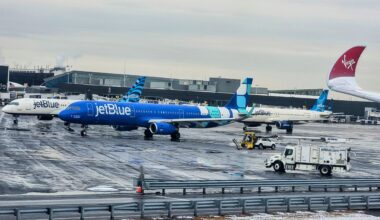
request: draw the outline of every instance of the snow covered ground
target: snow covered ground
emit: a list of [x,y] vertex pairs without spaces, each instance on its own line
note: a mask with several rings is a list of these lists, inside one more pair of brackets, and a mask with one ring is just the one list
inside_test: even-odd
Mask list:
[[[0,194],[41,193],[59,192],[60,193],[97,191],[120,192],[133,191],[133,178],[138,177],[140,165],[144,167],[146,177],[150,178],[173,179],[231,179],[250,178],[265,179],[320,178],[319,172],[289,172],[280,175],[264,167],[264,160],[273,154],[282,152],[285,144],[296,140],[284,140],[275,150],[237,150],[231,140],[242,137],[242,125],[237,123],[221,127],[209,129],[181,129],[182,142],[171,142],[169,136],[155,136],[155,141],[145,141],[143,137],[143,130],[128,132],[118,132],[107,126],[90,126],[87,137],[82,138],[79,134],[80,128],[77,124],[73,126],[74,132],[69,132],[63,128],[63,122],[58,119],[50,121],[39,121],[34,117],[20,117],[17,128],[12,123],[12,117],[0,112]],[[351,146],[356,155],[352,160],[352,171],[347,173],[335,173],[333,178],[379,177],[380,171],[380,126],[372,126],[337,124],[313,124],[295,125],[294,135],[301,136],[328,136],[340,138],[354,138],[346,145]],[[256,128],[257,134],[265,134],[265,126]],[[285,135],[285,131],[274,128],[273,134]]]

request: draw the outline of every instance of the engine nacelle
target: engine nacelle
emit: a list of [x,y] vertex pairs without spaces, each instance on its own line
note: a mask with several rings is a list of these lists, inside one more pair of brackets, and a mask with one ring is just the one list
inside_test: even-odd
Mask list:
[[52,120],[54,117],[51,115],[38,115],[37,118],[39,120]]
[[120,131],[127,131],[136,130],[139,128],[135,126],[129,126],[117,125],[113,125],[115,126],[111,126],[115,129],[113,130]]
[[276,127],[279,129],[289,129],[293,128],[293,123],[288,121],[278,121],[280,122],[276,122]]
[[178,128],[175,126],[169,123],[152,123],[149,128],[150,132],[154,134],[167,135],[169,135],[178,132]]

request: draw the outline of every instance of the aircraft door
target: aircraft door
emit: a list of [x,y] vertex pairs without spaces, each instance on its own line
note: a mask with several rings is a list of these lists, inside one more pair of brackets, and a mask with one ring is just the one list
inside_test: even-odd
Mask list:
[[135,109],[133,105],[128,106],[130,107],[131,112],[130,113],[130,117],[133,118],[135,117]]
[[31,111],[32,110],[33,102],[32,100],[28,100],[25,104],[25,108],[27,111]]
[[94,111],[93,104],[91,103],[87,103],[87,110],[88,116],[94,116]]
[[185,110],[181,109],[179,111],[179,117],[180,119],[184,118],[184,111]]

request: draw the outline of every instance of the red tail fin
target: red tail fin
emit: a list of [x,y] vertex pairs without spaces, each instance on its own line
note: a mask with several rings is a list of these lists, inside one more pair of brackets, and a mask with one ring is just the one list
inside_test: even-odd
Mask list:
[[354,77],[355,75],[356,66],[360,57],[362,53],[365,48],[365,46],[357,46],[352,48],[347,51],[337,60],[330,73],[329,80],[340,77]]

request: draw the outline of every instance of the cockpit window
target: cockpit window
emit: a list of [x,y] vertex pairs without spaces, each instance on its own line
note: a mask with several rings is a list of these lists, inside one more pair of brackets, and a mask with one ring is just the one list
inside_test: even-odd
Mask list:
[[67,107],[67,110],[72,110],[79,111],[80,109],[80,107],[78,106],[71,106]]
[[19,102],[11,102],[7,105],[14,105],[18,106],[19,104]]

